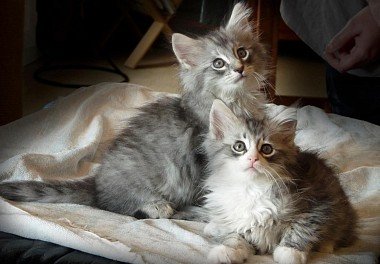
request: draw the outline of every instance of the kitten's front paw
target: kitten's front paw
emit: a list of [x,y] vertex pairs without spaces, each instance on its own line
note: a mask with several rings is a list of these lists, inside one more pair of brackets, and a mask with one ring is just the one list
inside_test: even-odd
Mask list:
[[281,264],[306,264],[307,260],[307,252],[300,251],[294,248],[281,246],[279,246],[274,250],[273,257],[275,262]]
[[228,247],[224,245],[220,245],[213,248],[212,249],[209,253],[207,258],[207,262],[211,264],[220,264],[239,263],[243,263],[248,257],[248,252],[244,250],[240,249],[235,249]]
[[141,211],[146,214],[150,218],[156,219],[159,218],[169,218],[173,215],[174,211],[173,209],[169,203],[165,201],[160,201],[158,202],[146,204],[141,208]]

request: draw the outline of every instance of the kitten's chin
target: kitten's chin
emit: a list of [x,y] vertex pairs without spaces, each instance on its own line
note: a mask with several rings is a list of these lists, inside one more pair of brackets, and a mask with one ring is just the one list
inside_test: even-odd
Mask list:
[[262,174],[262,172],[256,167],[248,167],[245,171],[251,176],[257,176]]
[[246,91],[249,86],[245,79],[246,78],[243,78],[236,82],[229,83],[229,85],[225,86],[226,92],[230,93],[231,94],[235,94],[233,95],[239,94],[243,91]]

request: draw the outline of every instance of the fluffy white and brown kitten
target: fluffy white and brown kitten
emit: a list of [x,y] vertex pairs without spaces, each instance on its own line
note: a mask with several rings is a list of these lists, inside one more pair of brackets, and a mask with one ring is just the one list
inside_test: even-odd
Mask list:
[[96,174],[83,179],[67,181],[45,181],[9,182],[0,184],[0,195],[5,198],[18,201],[31,201],[57,203],[61,202],[91,205],[114,212],[138,217],[161,218],[170,218],[174,213],[196,203],[202,194],[201,184],[205,176],[204,171],[205,158],[201,149],[204,134],[208,131],[208,116],[214,99],[219,98],[236,110],[236,114],[250,118],[253,111],[257,118],[262,118],[265,100],[259,89],[261,80],[258,76],[265,74],[264,51],[255,34],[249,21],[250,9],[239,3],[235,5],[227,24],[205,36],[193,39],[180,34],[174,34],[172,43],[174,51],[181,65],[181,76],[184,89],[181,97],[166,96],[141,108],[139,114],[125,123],[125,127],[114,140],[105,154],[99,169]]
[[260,254],[273,253],[275,262],[293,264],[306,263],[310,250],[331,251],[336,247],[350,245],[355,239],[356,216],[332,168],[328,166],[324,160],[314,153],[301,151],[294,143],[296,121],[291,118],[293,110],[288,109],[270,120],[266,119],[259,121],[237,118],[229,108],[217,99],[213,105],[210,115],[210,133],[204,144],[204,148],[210,158],[209,170],[210,174],[205,183],[207,191],[205,206],[209,214],[210,222],[205,228],[205,233],[217,238],[221,245],[214,247],[208,257],[210,263],[237,263],[242,262],[256,249]]

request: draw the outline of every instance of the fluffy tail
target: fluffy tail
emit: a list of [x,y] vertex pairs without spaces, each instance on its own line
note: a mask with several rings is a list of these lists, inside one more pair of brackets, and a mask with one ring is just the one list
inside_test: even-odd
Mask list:
[[93,176],[78,180],[56,181],[47,181],[43,182],[35,181],[24,181],[0,183],[0,196],[9,200],[27,202],[56,203],[71,203],[87,205],[93,205],[95,198],[95,181]]

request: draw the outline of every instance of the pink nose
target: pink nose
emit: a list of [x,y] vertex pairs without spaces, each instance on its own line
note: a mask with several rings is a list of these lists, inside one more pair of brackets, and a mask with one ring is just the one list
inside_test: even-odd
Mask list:
[[256,163],[258,160],[259,159],[255,156],[251,157],[249,157],[248,160],[250,161],[251,165],[251,167],[254,167]]
[[255,162],[258,161],[258,158],[255,156],[247,158],[251,161]]

